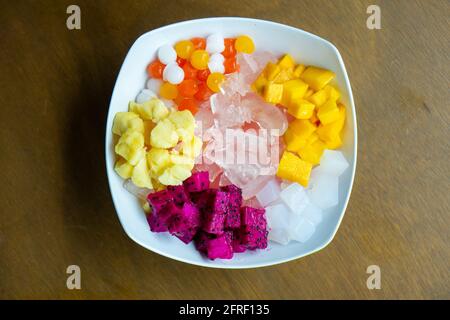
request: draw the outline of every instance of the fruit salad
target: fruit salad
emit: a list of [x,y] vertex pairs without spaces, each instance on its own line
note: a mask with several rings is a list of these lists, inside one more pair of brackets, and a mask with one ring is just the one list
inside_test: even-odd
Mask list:
[[134,101],[130,101],[127,111],[116,113],[113,124],[114,148],[116,155],[115,171],[124,181],[124,188],[136,196],[141,203],[149,225],[149,232],[166,233],[186,244],[193,243],[199,253],[210,259],[228,259],[247,250],[264,252],[270,242],[286,245],[292,241],[305,243],[313,236],[327,209],[338,205],[339,177],[348,168],[348,162],[338,149],[342,144],[342,134],[346,118],[346,109],[341,100],[341,94],[334,82],[335,75],[332,71],[315,66],[306,66],[295,60],[290,53],[279,56],[257,48],[252,38],[246,35],[225,38],[220,34],[211,34],[206,37],[196,37],[162,45],[150,61],[145,71],[149,79]]

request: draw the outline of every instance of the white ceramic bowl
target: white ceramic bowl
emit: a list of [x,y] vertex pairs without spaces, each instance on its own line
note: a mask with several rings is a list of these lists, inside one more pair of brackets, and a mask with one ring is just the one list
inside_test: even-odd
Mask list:
[[[221,268],[250,268],[273,265],[300,258],[324,248],[331,242],[342,220],[351,192],[355,172],[357,149],[357,134],[355,108],[350,84],[344,64],[339,52],[331,43],[317,36],[296,28],[268,21],[231,17],[229,18],[211,18],[181,22],[147,32],[137,39],[129,51],[122,66],[115,85],[110,104],[107,121],[105,144],[107,175],[114,204],[121,223],[128,236],[143,247],[170,258],[197,265]],[[283,246],[269,242],[268,250],[238,254],[231,260],[209,260],[196,251],[192,243],[187,245],[166,233],[151,233],[144,214],[137,200],[122,187],[123,181],[114,171],[114,156],[113,138],[111,130],[114,116],[117,112],[127,110],[128,102],[134,99],[138,93],[145,85],[147,64],[155,58],[157,49],[162,45],[168,43],[172,44],[179,40],[199,36],[206,36],[217,31],[227,37],[246,34],[252,37],[258,50],[268,50],[279,54],[290,53],[296,60],[306,65],[313,65],[330,69],[336,73],[335,83],[342,92],[342,101],[347,107],[347,118],[344,135],[344,144],[342,149],[351,167],[340,177],[339,192],[339,205],[326,211],[323,219],[312,238],[304,244],[295,242]]]

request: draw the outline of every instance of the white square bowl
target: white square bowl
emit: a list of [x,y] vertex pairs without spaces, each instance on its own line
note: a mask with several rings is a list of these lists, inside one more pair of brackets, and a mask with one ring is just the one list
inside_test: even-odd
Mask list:
[[[121,223],[128,236],[143,247],[170,258],[196,265],[220,268],[252,268],[273,265],[297,259],[322,249],[331,242],[339,227],[344,215],[351,191],[356,167],[357,145],[357,134],[355,109],[351,87],[343,61],[338,50],[329,42],[317,36],[296,28],[272,22],[245,18],[226,17],[228,18],[210,18],[180,22],[147,32],[138,38],[129,51],[122,66],[113,91],[107,119],[105,145],[107,175],[114,204]],[[115,156],[111,129],[116,112],[126,111],[129,101],[134,99],[140,90],[144,87],[147,76],[145,71],[147,64],[155,58],[157,49],[162,45],[168,43],[172,44],[182,39],[209,35],[217,32],[229,37],[246,34],[253,38],[257,50],[271,51],[278,54],[289,53],[298,61],[306,65],[314,65],[329,69],[336,73],[335,83],[342,93],[341,101],[346,105],[347,114],[342,151],[351,165],[340,178],[339,187],[339,205],[324,212],[324,218],[311,239],[305,243],[292,242],[286,246],[270,243],[267,250],[236,254],[232,260],[209,260],[196,251],[193,243],[186,245],[176,238],[166,233],[151,233],[144,214],[137,200],[123,188],[123,181],[114,171]]]

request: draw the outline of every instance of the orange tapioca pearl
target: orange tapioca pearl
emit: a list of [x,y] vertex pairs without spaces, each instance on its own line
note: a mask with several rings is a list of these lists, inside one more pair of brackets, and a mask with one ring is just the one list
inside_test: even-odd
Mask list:
[[208,76],[212,73],[208,70],[210,69],[204,69],[206,70],[201,70],[197,72],[197,79],[201,81],[207,81]]
[[225,79],[224,75],[220,73],[211,73],[208,77],[207,82],[207,86],[214,92],[219,92],[220,90],[220,86]]
[[236,39],[232,38],[227,38],[224,40],[224,44],[225,48],[222,54],[225,58],[232,57],[236,55],[235,43]]
[[200,101],[205,101],[209,99],[214,93],[207,85],[206,82],[200,82],[198,85],[198,90],[196,94],[194,95],[195,99],[199,100]]
[[160,92],[159,93],[162,98],[166,99],[171,100],[175,99],[178,95],[178,90],[177,86],[172,84],[168,82],[164,82],[161,86],[160,88]]
[[206,39],[198,37],[196,37],[189,40],[193,43],[194,47],[194,50],[205,50],[206,48]]
[[204,50],[197,50],[192,53],[192,54],[190,58],[190,62],[193,67],[199,70],[203,70],[208,68],[209,56],[208,52]]
[[252,39],[248,36],[244,35],[243,36],[239,36],[236,40],[235,44],[235,48],[237,52],[241,52],[243,53],[250,54],[254,52],[255,48],[255,46]]
[[226,58],[224,62],[225,74],[229,74],[234,72],[239,71],[239,65],[238,65],[235,57]]
[[162,77],[163,71],[165,67],[166,66],[159,61],[160,60],[155,60],[147,66],[147,72],[150,77],[157,79],[161,79]]
[[178,85],[178,94],[184,97],[191,97],[195,95],[197,93],[198,89],[197,81],[192,79],[187,79],[183,81]]
[[197,74],[198,70],[191,66],[190,62],[186,62],[183,66],[182,68],[184,72],[184,79],[195,79],[197,78]]

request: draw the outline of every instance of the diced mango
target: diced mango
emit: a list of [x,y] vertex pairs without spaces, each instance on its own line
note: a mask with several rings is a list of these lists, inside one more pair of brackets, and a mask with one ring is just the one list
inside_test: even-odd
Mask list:
[[294,76],[293,69],[291,68],[283,68],[274,79],[273,82],[280,84],[282,84],[286,82],[295,78]]
[[287,81],[283,84],[283,88],[282,103],[285,107],[288,107],[291,102],[295,100],[302,99],[306,92],[308,88],[308,85],[301,80],[297,79]]
[[329,141],[325,141],[326,147],[326,148],[331,149],[333,150],[338,148],[342,146],[342,139],[339,134],[335,139]]
[[325,145],[322,141],[318,140],[316,140],[316,141],[302,148],[297,152],[301,158],[305,161],[312,163],[314,165],[319,164],[321,158],[326,146]]
[[112,132],[115,134],[120,136],[128,130],[132,130],[140,132],[144,132],[144,127],[142,119],[139,118],[139,115],[133,112],[118,112],[114,118]]
[[274,80],[276,76],[277,76],[281,69],[280,66],[271,62],[269,62],[266,66],[264,70],[264,74],[267,80],[270,81]]
[[265,86],[263,96],[265,101],[269,103],[276,104],[280,103],[282,99],[283,95],[283,85],[281,84],[273,83],[269,83]]
[[315,107],[315,105],[308,101],[302,99],[298,99],[300,100],[291,101],[288,108],[288,113],[298,119],[307,119],[311,118],[312,115]]
[[133,171],[131,178],[132,181],[136,186],[144,188],[149,188],[149,189],[153,188],[151,181],[149,170],[147,165],[147,161],[145,157],[143,157],[137,164],[134,168]]
[[317,107],[321,107],[328,99],[328,94],[327,90],[323,89],[321,90],[320,90],[311,95],[307,100],[311,102]]
[[285,151],[282,156],[277,170],[277,176],[290,181],[297,182],[306,187],[308,183],[312,167],[312,164],[301,159],[297,156],[292,153]]
[[316,129],[315,125],[311,123],[307,120],[293,120],[290,124],[287,130],[283,136],[284,140],[286,144],[286,150],[295,152],[307,144],[307,140],[310,136]]
[[267,80],[263,73],[261,73],[255,81],[252,86],[253,90],[259,93],[262,93],[264,88],[268,81]]
[[312,89],[308,89],[305,94],[304,97],[304,99],[306,99],[313,95],[314,94],[314,90]]
[[296,66],[294,70],[294,77],[299,78],[305,69],[305,66],[302,64],[300,64]]
[[312,88],[315,90],[319,90],[323,88],[335,77],[334,73],[328,70],[317,67],[311,66],[310,66],[306,68],[306,70],[301,74],[300,78],[305,82]]
[[320,121],[318,117],[317,116],[317,110],[316,108],[313,112],[313,114],[309,120],[311,120],[309,121],[315,125],[319,125],[320,123]]
[[141,158],[145,155],[144,142],[144,138],[142,133],[135,131],[131,130],[127,130],[120,138],[118,142],[115,147],[116,154],[120,155],[132,165],[136,165]]
[[328,142],[336,140],[342,130],[345,123],[346,113],[345,108],[343,105],[339,105],[339,116],[337,120],[329,124],[325,125],[321,124],[317,129],[317,133],[319,137],[322,141]]
[[329,99],[328,101],[319,108],[317,115],[321,123],[321,124],[326,125],[331,123],[335,121],[339,118],[339,110],[337,106],[336,101],[332,100]]
[[330,85],[326,85],[328,86],[325,86],[324,90],[326,90],[328,99],[336,101],[340,100],[339,99],[341,94],[340,94],[339,90],[338,90],[334,87]]
[[178,135],[175,127],[170,120],[166,118],[157,123],[155,127],[151,132],[150,140],[152,147],[159,148],[171,148],[175,146],[178,142]]
[[292,68],[295,66],[295,62],[291,55],[287,54],[286,54],[279,60],[278,65],[279,65],[281,69],[285,69]]
[[153,148],[148,151],[147,156],[147,161],[152,177],[157,177],[168,167],[172,164],[169,152],[167,149]]
[[124,179],[127,179],[131,177],[133,170],[133,166],[130,164],[124,159],[120,157],[116,162],[114,168],[118,175]]
[[317,133],[315,132],[313,132],[308,138],[306,141],[306,145],[310,145],[317,141],[318,139],[319,141],[319,137]]

